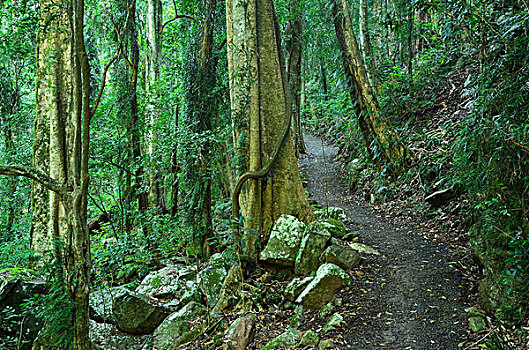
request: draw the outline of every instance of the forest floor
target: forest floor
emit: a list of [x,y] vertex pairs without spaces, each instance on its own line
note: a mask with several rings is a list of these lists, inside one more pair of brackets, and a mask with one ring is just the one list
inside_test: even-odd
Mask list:
[[[461,253],[426,230],[417,229],[409,225],[396,223],[391,215],[380,216],[368,207],[355,202],[342,178],[339,163],[335,160],[338,149],[311,135],[306,135],[307,154],[301,158],[300,169],[307,180],[310,198],[322,206],[336,206],[345,209],[350,218],[349,229],[357,232],[361,241],[377,249],[381,254],[376,257],[371,257],[352,273],[353,283],[339,297],[340,303],[333,312],[339,312],[344,318],[344,326],[328,335],[338,348],[362,349],[472,349],[475,336],[469,333],[465,308],[469,308],[468,288],[458,267]],[[320,315],[314,314],[313,318],[301,322],[302,328],[312,329]]]

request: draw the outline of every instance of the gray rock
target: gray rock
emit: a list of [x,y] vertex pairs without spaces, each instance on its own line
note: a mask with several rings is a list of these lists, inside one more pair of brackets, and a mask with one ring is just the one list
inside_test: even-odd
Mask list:
[[[114,325],[106,323],[99,323],[90,319],[90,339],[97,349],[131,350],[139,350],[143,348],[149,340],[151,335],[137,336],[121,333]],[[44,349],[49,349],[49,347],[45,347]]]
[[16,269],[10,270],[3,270],[0,276],[0,348],[11,346],[17,349],[21,338],[20,349],[31,349],[31,344],[36,338],[41,328],[37,318],[34,314],[25,312],[21,304],[36,294],[42,294],[45,290],[45,282],[42,280],[38,280],[29,273],[24,270]]
[[364,244],[358,243],[349,243],[348,245],[353,249],[357,251],[358,253],[368,255],[380,255],[380,253],[375,249]]
[[293,348],[297,345],[301,331],[291,328],[282,334],[268,342],[261,350],[278,349]]
[[234,321],[230,326],[226,332],[226,343],[229,349],[238,350],[245,350],[249,344],[253,341],[255,335],[256,325],[256,317],[252,314],[248,314],[250,315],[243,316]]
[[361,262],[361,258],[357,251],[349,246],[340,244],[337,242],[333,242],[333,244],[326,249],[322,256],[327,263],[331,263],[339,266],[346,270],[350,270]]
[[241,286],[243,279],[241,268],[239,265],[233,265],[228,272],[226,277],[218,294],[218,300],[215,306],[214,311],[223,311],[228,308],[236,306],[240,299]]
[[342,269],[334,264],[327,263],[320,266],[316,273],[315,277],[295,301],[309,309],[318,309],[328,303],[337,292],[345,286],[350,285],[350,276]]
[[265,264],[282,268],[293,269],[301,240],[306,227],[306,225],[295,217],[288,215],[282,215],[276,222],[273,228],[268,242],[265,248],[260,254],[260,258]]
[[89,300],[89,310],[90,318],[96,322],[105,323],[116,324],[116,321],[114,317],[113,312],[114,299],[119,296],[125,294],[128,290],[124,287],[113,287],[111,288],[105,288],[91,293]]
[[316,221],[309,224],[301,241],[298,253],[295,262],[295,271],[296,275],[308,275],[314,271],[316,271],[320,264],[319,258],[324,250],[327,243],[331,236],[329,224],[325,221]]
[[333,330],[341,326],[344,321],[342,316],[340,315],[341,314],[335,313],[328,319],[324,327],[323,328],[323,332],[325,333],[329,331]]
[[287,286],[284,293],[287,299],[294,301],[309,284],[313,279],[313,277],[309,277],[301,278],[297,277],[293,279],[292,280]]
[[198,316],[205,314],[208,310],[202,305],[193,301],[192,301],[183,308],[167,317],[154,332],[153,337],[153,342],[156,347],[160,349],[167,349],[174,343],[178,342],[180,338],[184,336],[190,329],[189,322]]
[[208,266],[200,272],[198,284],[199,284],[201,290],[204,294],[206,296],[209,307],[213,308],[217,303],[220,291],[228,272],[223,266]]
[[319,210],[314,211],[314,213],[317,219],[322,220],[328,219],[332,219],[340,221],[345,222],[349,220],[349,218],[347,214],[344,209],[337,207],[330,207],[327,209],[324,208]]
[[187,286],[187,282],[191,281],[195,281],[197,275],[196,271],[187,267],[177,266],[169,266],[150,273],[143,279],[140,285],[136,288],[136,292],[147,295],[151,295],[157,298],[163,298],[180,299],[185,293]]
[[139,335],[152,333],[168,315],[167,311],[163,306],[158,304],[145,295],[129,291],[126,292],[114,298],[114,302],[113,313],[118,329],[126,333]]

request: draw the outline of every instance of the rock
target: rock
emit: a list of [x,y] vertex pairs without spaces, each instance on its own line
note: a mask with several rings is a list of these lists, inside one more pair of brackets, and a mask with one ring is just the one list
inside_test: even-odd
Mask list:
[[313,212],[318,220],[333,219],[339,221],[346,222],[350,219],[349,218],[344,209],[337,207],[330,207],[327,209],[324,208]]
[[361,254],[372,255],[380,255],[380,253],[375,249],[364,244],[358,243],[349,243],[348,245],[353,249],[357,251],[357,252]]
[[318,348],[321,350],[326,349],[332,349],[336,348],[336,346],[332,340],[333,339],[328,339],[320,341]]
[[183,292],[187,281],[195,280],[197,274],[196,271],[189,268],[176,265],[169,266],[156,271],[153,271],[147,275],[136,289],[136,292],[147,295],[151,295],[158,298],[179,298]]
[[295,217],[288,215],[282,215],[276,222],[272,230],[270,237],[266,246],[260,255],[260,260],[266,264],[272,266],[289,269],[294,269],[296,258],[301,240],[306,227],[306,225]]
[[118,329],[126,333],[142,335],[152,333],[168,315],[167,311],[163,306],[156,303],[145,295],[134,292],[128,291],[114,298],[114,302],[113,313]]
[[323,332],[325,333],[329,331],[333,330],[341,326],[341,325],[344,321],[342,316],[340,314],[336,313],[335,313],[328,319],[324,327],[323,328]]
[[486,322],[484,318],[480,316],[471,316],[468,321],[469,327],[472,332],[477,333],[482,331],[487,328],[486,327]]
[[105,323],[116,324],[116,321],[114,317],[113,312],[114,299],[119,296],[123,294],[127,293],[128,290],[124,287],[114,287],[110,288],[105,288],[91,293],[89,300],[89,310],[90,318],[96,322]]
[[199,284],[200,288],[206,297],[207,302],[209,307],[213,308],[218,300],[220,290],[223,285],[224,281],[228,274],[228,272],[224,266],[220,264],[219,265],[213,264],[209,264],[199,273]]
[[359,264],[361,260],[361,258],[357,251],[349,246],[340,244],[336,241],[334,241],[333,244],[326,249],[322,256],[327,263],[331,263],[339,266],[346,270],[350,270]]
[[20,349],[31,349],[31,344],[36,338],[39,332],[42,327],[34,314],[25,312],[21,304],[25,302],[37,294],[41,294],[45,292],[45,281],[36,279],[29,271],[21,269],[5,269],[0,272],[0,348],[11,346],[18,349],[19,341],[21,338]]
[[350,276],[342,269],[335,264],[327,263],[320,266],[314,278],[298,297],[295,301],[309,309],[318,309],[327,304],[338,291],[350,283]]
[[299,337],[302,332],[296,329],[288,329],[287,331],[277,337],[273,339],[264,346],[261,350],[278,349],[292,348],[296,346],[298,342]]
[[437,191],[431,194],[425,198],[425,201],[434,207],[440,207],[445,204],[449,201],[454,198],[455,194],[455,192],[453,188],[447,188],[449,189],[445,189]]
[[316,271],[320,264],[319,258],[324,250],[327,242],[331,237],[329,225],[326,221],[316,221],[309,224],[301,241],[298,253],[295,262],[295,271],[296,275],[308,275],[314,271]]
[[256,325],[256,317],[252,314],[240,317],[232,323],[226,332],[226,339],[225,343],[226,343],[229,349],[238,350],[245,350],[249,344],[253,341],[255,335]]
[[318,345],[319,341],[319,337],[318,336],[314,331],[310,330],[309,330],[305,332],[304,332],[302,336],[301,340],[299,344],[300,347],[312,347]]
[[230,269],[222,285],[218,294],[218,299],[214,309],[216,311],[223,311],[231,307],[236,306],[240,298],[241,285],[243,281],[242,271],[240,265],[233,265]]
[[176,342],[190,330],[188,322],[201,315],[205,314],[207,311],[206,307],[196,302],[192,301],[180,310],[169,315],[155,330],[153,336],[153,342],[156,347],[160,349],[168,349],[172,344]]
[[[90,319],[90,339],[97,349],[131,350],[138,350],[143,348],[146,343],[150,340],[151,335],[137,336],[121,333],[114,325],[106,323],[99,323]],[[46,346],[42,349],[49,349],[49,346]]]
[[294,301],[309,284],[313,279],[313,277],[308,277],[302,278],[296,277],[289,283],[285,289],[284,293],[287,299]]

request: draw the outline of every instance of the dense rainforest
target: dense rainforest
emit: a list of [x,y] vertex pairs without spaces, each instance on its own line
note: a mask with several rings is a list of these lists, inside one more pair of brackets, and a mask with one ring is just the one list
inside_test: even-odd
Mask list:
[[529,6],[528,0],[199,0],[2,0],[0,10],[0,349],[288,349],[528,349],[529,345]]

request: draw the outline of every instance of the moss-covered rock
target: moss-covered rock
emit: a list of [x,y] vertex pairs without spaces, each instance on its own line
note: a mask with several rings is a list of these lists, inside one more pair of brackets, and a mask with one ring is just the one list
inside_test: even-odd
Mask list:
[[172,344],[176,342],[190,330],[189,322],[197,317],[206,313],[207,309],[201,304],[192,301],[180,310],[168,316],[159,326],[154,332],[153,337],[153,342],[156,347],[160,349],[168,349]]
[[288,215],[282,215],[276,222],[272,230],[270,237],[266,246],[260,255],[260,260],[270,266],[275,266],[281,268],[294,269],[295,263],[301,240],[306,229],[306,225],[295,217]]
[[301,241],[299,250],[295,262],[295,271],[296,275],[308,275],[317,270],[320,264],[320,257],[325,248],[327,242],[331,237],[329,225],[324,221],[316,221],[309,224]]
[[114,298],[114,302],[113,313],[118,329],[126,333],[142,335],[152,333],[168,315],[166,308],[152,300],[148,296],[130,291],[126,290],[124,293]]
[[89,299],[89,310],[90,318],[98,322],[103,322],[112,324],[116,324],[113,311],[114,305],[114,299],[124,294],[128,291],[125,287],[119,286],[121,287],[104,288],[100,290],[92,292]]
[[319,309],[329,302],[336,293],[345,286],[350,285],[350,276],[342,269],[334,264],[327,263],[320,266],[316,273],[315,277],[298,297],[295,301],[298,303],[309,309]]
[[225,343],[229,349],[236,350],[245,350],[249,344],[253,341],[255,335],[256,327],[256,318],[254,314],[251,314],[240,317],[232,323],[226,332]]
[[262,349],[263,350],[278,349],[282,349],[295,348],[298,343],[301,333],[299,330],[291,328],[282,334],[268,342]]
[[343,222],[348,222],[349,218],[347,214],[343,208],[335,207],[328,207],[330,208],[325,208],[318,210],[314,211],[314,213],[317,219],[320,220],[332,219]]
[[297,277],[293,279],[292,280],[287,286],[284,293],[286,298],[292,301],[296,300],[297,298],[302,292],[310,283],[313,279],[315,277],[309,277],[301,278]]
[[341,326],[344,321],[343,316],[339,315],[341,314],[335,313],[327,320],[325,325],[323,328],[323,332],[325,333],[335,329]]
[[301,347],[310,347],[317,346],[319,342],[319,338],[317,334],[313,331],[309,330],[304,332],[301,338],[299,345]]
[[361,258],[357,251],[349,246],[341,244],[337,241],[333,241],[332,245],[327,248],[323,254],[322,257],[324,261],[337,265],[342,268],[346,270],[350,270],[355,267],[361,262]]

